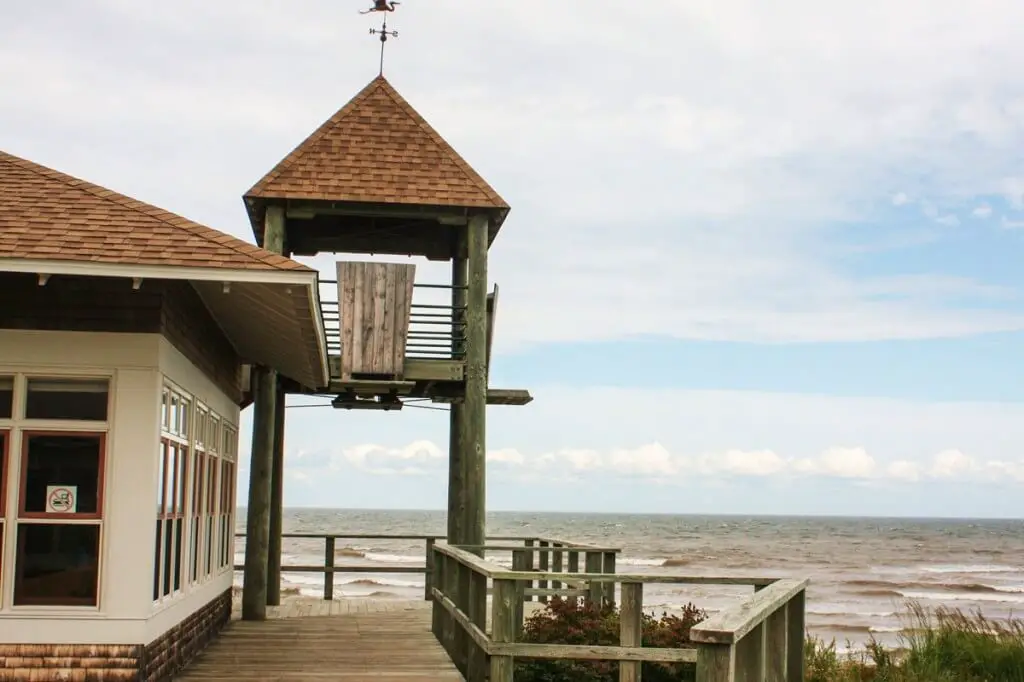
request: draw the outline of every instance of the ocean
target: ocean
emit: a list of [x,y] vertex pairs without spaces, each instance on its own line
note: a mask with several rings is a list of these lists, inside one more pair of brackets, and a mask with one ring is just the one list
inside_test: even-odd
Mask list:
[[[835,639],[839,649],[859,648],[872,637],[888,645],[898,644],[908,600],[916,600],[926,607],[944,606],[980,612],[992,619],[1018,618],[1024,607],[1024,520],[978,520],[650,515],[504,512],[488,514],[487,535],[542,536],[621,548],[617,572],[693,575],[742,575],[810,578],[806,619],[810,632],[829,641]],[[284,520],[284,532],[386,534],[445,534],[445,512],[302,509],[287,509]],[[686,585],[646,585],[644,597],[645,611],[671,612],[690,602],[713,613],[750,595],[750,587]],[[423,565],[425,548],[423,541],[337,540],[337,565]],[[365,597],[401,599],[423,599],[423,575],[363,573],[335,575],[335,598]],[[283,565],[323,564],[323,540],[284,539]],[[322,596],[323,575],[283,572],[283,589],[309,596]],[[510,556],[497,554],[488,557],[508,566]],[[238,543],[237,565],[244,561],[242,542]],[[244,510],[239,510],[240,532],[244,532]]]

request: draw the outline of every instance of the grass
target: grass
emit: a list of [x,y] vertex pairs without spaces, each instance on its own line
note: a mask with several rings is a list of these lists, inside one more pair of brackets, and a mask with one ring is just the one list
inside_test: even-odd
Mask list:
[[907,611],[906,628],[901,649],[889,650],[872,640],[863,654],[852,657],[837,654],[835,642],[828,643],[812,638],[807,640],[805,647],[805,682],[1024,682],[1024,620],[996,621],[986,619],[982,614],[942,608],[929,610],[916,603],[909,603]]

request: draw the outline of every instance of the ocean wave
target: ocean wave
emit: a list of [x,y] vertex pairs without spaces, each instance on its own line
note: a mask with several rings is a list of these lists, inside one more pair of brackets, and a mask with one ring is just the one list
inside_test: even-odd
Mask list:
[[898,614],[894,611],[878,611],[874,612],[862,611],[855,611],[847,609],[841,609],[834,607],[829,607],[816,609],[812,606],[808,606],[805,612],[809,615],[835,617],[850,617],[873,618],[891,618]]
[[979,583],[948,583],[905,581],[852,580],[841,583],[843,587],[865,588],[855,590],[855,593],[861,595],[884,596],[893,591],[902,592],[908,590],[946,590],[952,592],[975,593],[989,593],[1024,594],[1024,585],[995,585]]
[[412,556],[414,555],[401,555],[377,553],[372,551],[368,551],[364,553],[364,557],[369,561],[388,564],[398,563],[405,564],[423,564],[426,558],[422,555]]
[[865,634],[873,631],[871,627],[866,625],[857,625],[846,623],[815,623],[814,630],[820,632],[827,632],[831,634],[842,633],[854,633]]
[[977,593],[963,592],[959,593],[949,592],[907,591],[899,594],[906,599],[918,601],[982,601],[987,602],[1024,603],[1024,594],[1020,593],[1015,594],[1002,592],[988,593]]
[[957,565],[952,565],[923,566],[919,569],[928,573],[949,574],[947,573],[968,574],[1009,573],[1020,573],[1024,572],[1020,567],[990,564],[970,565]]
[[673,559],[664,559],[635,557],[619,557],[616,561],[617,565],[640,566],[648,566],[653,567],[679,565],[685,564],[672,564],[667,562],[674,561]]

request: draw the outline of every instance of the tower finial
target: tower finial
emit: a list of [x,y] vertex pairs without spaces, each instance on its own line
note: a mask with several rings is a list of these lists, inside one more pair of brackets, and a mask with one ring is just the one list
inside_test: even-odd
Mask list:
[[[387,27],[387,15],[385,14],[383,20],[381,29],[375,29],[371,28],[369,31],[370,35],[379,35],[379,39],[381,44],[380,53],[379,75],[383,76],[384,53],[386,42],[389,37],[398,37],[398,32],[394,30],[389,31]],[[373,12],[394,12],[399,2],[384,0],[373,0],[373,6],[366,10],[360,12],[360,14],[367,14]]]

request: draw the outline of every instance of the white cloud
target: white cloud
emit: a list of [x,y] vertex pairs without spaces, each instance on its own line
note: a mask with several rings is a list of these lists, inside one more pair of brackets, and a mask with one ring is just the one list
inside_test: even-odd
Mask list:
[[[533,453],[511,448],[487,451],[487,461],[500,464],[527,477],[607,474],[642,478],[663,483],[688,481],[697,478],[756,477],[817,477],[849,480],[915,482],[926,480],[953,480],[963,482],[1024,482],[1024,461],[981,460],[954,449],[944,450],[922,461],[896,460],[881,466],[863,447],[830,447],[813,457],[787,457],[770,450],[744,450],[734,449],[696,454],[670,451],[657,442],[630,448],[606,450],[574,449]],[[362,445],[345,449],[332,468],[342,469],[342,461],[363,472],[383,476],[418,476],[447,469],[447,458],[436,444],[417,440],[402,448],[391,448],[378,445]],[[297,480],[308,482],[314,477],[300,469],[290,474]]]
[[[639,41],[622,27],[623,3],[599,0],[580,6],[531,0],[497,4],[434,0],[428,5],[409,3],[391,18],[403,36],[388,47],[388,76],[515,207],[494,252],[492,274],[503,286],[501,345],[657,333],[683,337],[771,341],[921,338],[1024,328],[1024,313],[984,306],[985,296],[878,296],[885,279],[851,275],[834,259],[835,221],[857,226],[865,206],[915,199],[941,223],[971,209],[978,195],[999,195],[1019,204],[1024,194],[1016,152],[1023,144],[1024,87],[1017,72],[1002,66],[1024,61],[1024,46],[1013,27],[1024,24],[1024,5],[1014,0],[989,0],[977,6],[908,0],[897,5],[879,0],[837,5],[790,0],[782,11],[753,0],[661,3],[658,28],[672,41]],[[171,11],[156,1],[99,0],[54,14],[36,3],[22,3],[0,30],[0,92],[0,128],[9,132],[10,149],[240,234],[249,233],[238,195],[375,74],[374,43],[363,34],[377,17],[359,17],[350,6],[323,0],[292,4],[182,1]],[[895,244],[896,226],[865,236]],[[920,275],[924,285],[940,273]]]
[[903,192],[899,192],[893,195],[891,200],[893,205],[898,206],[902,206],[910,202],[910,200],[907,194]]
[[985,219],[990,218],[993,212],[992,207],[986,204],[981,204],[973,209],[972,214],[975,218]]

